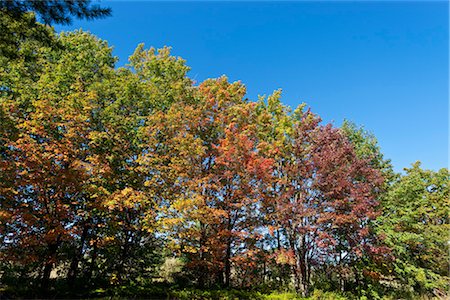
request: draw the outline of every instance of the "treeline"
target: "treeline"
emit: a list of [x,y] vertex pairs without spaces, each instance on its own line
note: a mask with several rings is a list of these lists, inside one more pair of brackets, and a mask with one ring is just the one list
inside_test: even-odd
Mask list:
[[[239,82],[229,82],[226,77],[210,79],[198,84],[188,77],[189,68],[182,59],[171,56],[169,48],[147,50],[140,44],[125,67],[115,68],[116,59],[107,43],[88,33],[79,31],[56,34],[48,27],[35,22],[32,36],[45,35],[45,43],[22,35],[10,35],[14,51],[2,52],[0,59],[0,250],[1,280],[4,290],[16,296],[71,295],[89,295],[89,291],[172,285],[181,288],[232,288],[246,290],[294,290],[305,298],[316,289],[375,299],[384,295],[414,297],[418,295],[443,296],[448,286],[449,171],[445,168],[437,172],[422,170],[417,162],[402,175],[394,173],[388,160],[384,159],[374,136],[349,122],[338,128],[325,124],[303,104],[293,111],[282,103],[280,90],[255,102],[245,99],[246,87]],[[14,33],[18,21],[3,11],[1,20]],[[34,15],[24,13],[23,18],[34,21]]]

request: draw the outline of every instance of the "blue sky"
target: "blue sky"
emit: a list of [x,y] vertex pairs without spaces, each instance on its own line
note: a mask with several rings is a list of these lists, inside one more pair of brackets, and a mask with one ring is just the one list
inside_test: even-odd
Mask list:
[[256,100],[258,95],[269,94],[280,87],[283,91],[283,102],[293,107],[305,102],[326,121],[339,126],[345,118],[365,127],[375,134],[386,157],[391,159],[396,170],[400,171],[418,159],[423,162],[423,167],[436,170],[448,166],[449,66],[449,8],[447,2],[366,1],[356,2],[333,1],[327,2],[237,2],[191,2],[109,1],[102,4],[112,8],[113,17],[89,22],[76,20],[71,26],[56,26],[57,31],[83,28],[108,41],[122,66],[139,42],[152,47],[172,46],[174,55],[183,57],[191,68],[190,76],[198,82],[225,74],[233,81],[240,80],[247,86],[249,100]]

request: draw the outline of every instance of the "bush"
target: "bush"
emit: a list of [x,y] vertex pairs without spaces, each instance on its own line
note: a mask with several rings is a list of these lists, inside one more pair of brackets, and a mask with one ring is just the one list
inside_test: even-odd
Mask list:
[[180,277],[183,273],[184,262],[181,259],[172,257],[167,257],[163,263],[160,267],[159,272],[159,276],[162,282],[170,283],[174,283],[176,279],[176,278]]
[[347,300],[348,298],[338,293],[334,292],[324,292],[320,290],[314,290],[314,292],[313,293],[309,299],[312,300]]

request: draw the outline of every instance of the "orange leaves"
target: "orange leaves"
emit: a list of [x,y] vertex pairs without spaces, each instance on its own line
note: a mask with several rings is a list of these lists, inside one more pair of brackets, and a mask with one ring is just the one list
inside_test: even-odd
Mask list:
[[366,269],[363,269],[363,275],[377,281],[381,279],[383,275],[378,272]]
[[61,226],[57,226],[59,227],[51,229],[44,235],[44,240],[48,243],[54,243],[61,235],[65,233],[65,231]]
[[268,230],[270,235],[273,236],[274,236],[275,231],[279,229],[278,228],[274,226],[270,225],[268,225]]
[[[252,239],[253,233],[259,222],[256,216],[256,208],[263,200],[264,178],[270,177],[272,161],[259,152],[258,146],[255,105],[244,102],[245,88],[239,83],[229,83],[224,77],[216,80],[207,80],[198,87],[196,95],[198,101],[191,104],[182,103],[171,107],[166,111],[150,116],[142,133],[145,143],[144,155],[138,160],[142,169],[151,174],[145,181],[145,186],[148,191],[161,199],[160,224],[170,235],[172,249],[181,250],[193,260],[193,265],[206,267],[226,265],[226,250],[232,243]],[[199,254],[206,256],[200,259]]]
[[294,252],[291,250],[287,250],[282,248],[276,252],[275,253],[275,259],[278,264],[284,264],[294,266],[296,265],[296,260]]

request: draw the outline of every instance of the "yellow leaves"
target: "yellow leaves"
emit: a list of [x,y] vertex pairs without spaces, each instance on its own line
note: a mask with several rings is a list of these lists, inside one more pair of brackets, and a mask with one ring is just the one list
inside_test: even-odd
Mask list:
[[109,280],[111,285],[115,285],[119,284],[120,280],[119,282],[119,278],[117,274],[118,273],[112,273],[110,278]]
[[183,223],[184,219],[179,217],[180,218],[174,217],[169,217],[162,219],[160,222],[161,225],[165,227],[169,227],[169,228]]
[[89,193],[90,197],[90,199],[95,199],[108,197],[110,195],[109,191],[105,188],[104,187],[93,184],[89,184],[86,189]]
[[[12,214],[9,212],[4,210],[0,210],[0,220],[8,220],[12,217]],[[1,224],[1,221],[0,222]]]
[[103,240],[104,242],[108,242],[116,240],[115,239],[115,237],[111,236],[107,236],[109,237],[105,237]]
[[105,237],[98,239],[93,239],[89,241],[90,246],[99,245],[97,246],[103,247],[107,246],[107,245],[115,242],[116,240],[117,239],[113,236],[105,236]]
[[131,188],[128,187],[126,188],[121,191],[120,192],[121,195],[124,196],[128,196],[132,194],[133,194],[134,190]]
[[150,179],[145,181],[144,183],[144,187],[146,187],[146,188],[154,186],[156,183],[157,185],[158,179],[157,181],[157,176],[152,176]]
[[184,211],[188,211],[196,207],[200,206],[203,202],[204,201],[202,196],[200,195],[193,195],[190,197],[181,197],[176,200],[171,206],[171,208],[177,211],[183,212]]
[[110,198],[105,201],[104,204],[108,209],[112,210],[117,209],[121,211],[125,208],[129,208],[131,209],[136,208],[136,209],[147,204],[148,204],[149,200],[143,192],[134,190],[134,189],[128,187],[111,195]]
[[198,252],[198,249],[195,247],[187,245],[188,246],[184,246],[183,248],[183,252],[188,253],[192,253],[194,254]]

